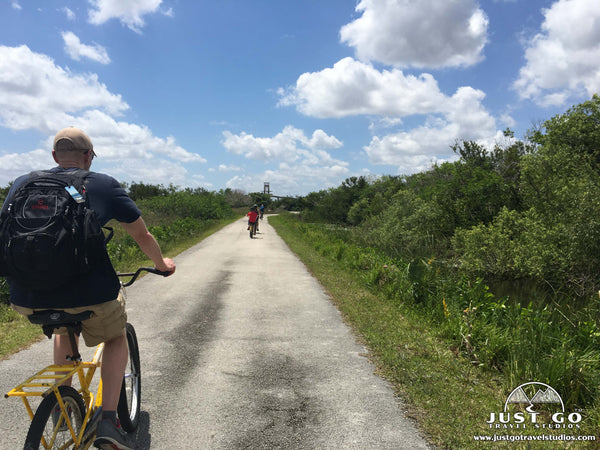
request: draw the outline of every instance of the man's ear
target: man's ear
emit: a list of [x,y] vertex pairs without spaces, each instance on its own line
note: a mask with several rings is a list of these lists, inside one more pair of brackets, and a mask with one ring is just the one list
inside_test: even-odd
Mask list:
[[56,151],[54,150],[53,149],[52,154],[53,158],[56,163],[58,164],[59,162],[57,158]]

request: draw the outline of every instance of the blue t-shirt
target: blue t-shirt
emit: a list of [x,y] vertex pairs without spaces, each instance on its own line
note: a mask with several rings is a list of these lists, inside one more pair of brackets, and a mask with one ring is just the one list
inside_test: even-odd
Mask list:
[[[93,305],[116,299],[120,288],[119,281],[111,265],[108,263],[89,274],[80,276],[72,282],[57,289],[46,291],[34,291],[10,278],[7,279],[10,291],[10,302],[20,306],[34,308],[63,308]],[[126,223],[132,223],[140,217],[141,213],[133,201],[115,179],[105,174],[90,172],[86,179],[87,196],[90,208],[96,212],[100,223],[104,225],[112,219]],[[11,188],[2,209],[7,207],[14,192],[29,177],[28,173],[16,179]],[[73,170],[58,167],[51,169],[52,173]]]

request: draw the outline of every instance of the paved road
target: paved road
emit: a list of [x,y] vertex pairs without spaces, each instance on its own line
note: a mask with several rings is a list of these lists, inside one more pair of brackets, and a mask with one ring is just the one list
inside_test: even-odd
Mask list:
[[[318,283],[263,219],[256,239],[249,239],[244,223],[241,219],[178,256],[176,274],[168,279],[148,275],[127,290],[128,315],[137,330],[142,356],[142,421],[137,433],[137,448],[144,449],[400,449],[428,448],[413,424],[403,416],[403,409],[387,383],[373,373],[374,368],[364,356],[366,349],[359,345]],[[50,341],[44,341],[0,363],[0,391],[5,392],[31,369],[33,360],[38,365],[49,363]],[[18,399],[0,399],[0,449],[14,449],[22,445],[27,418],[20,414],[23,409]]]

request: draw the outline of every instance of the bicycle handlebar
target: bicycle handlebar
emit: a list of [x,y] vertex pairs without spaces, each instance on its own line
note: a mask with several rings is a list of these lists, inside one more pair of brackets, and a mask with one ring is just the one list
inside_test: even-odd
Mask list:
[[172,272],[161,271],[151,267],[141,267],[136,270],[136,272],[118,273],[117,272],[117,276],[122,277],[133,277],[127,282],[122,284],[122,286],[127,287],[133,284],[140,274],[144,271],[155,274],[165,276],[163,277],[169,276]]

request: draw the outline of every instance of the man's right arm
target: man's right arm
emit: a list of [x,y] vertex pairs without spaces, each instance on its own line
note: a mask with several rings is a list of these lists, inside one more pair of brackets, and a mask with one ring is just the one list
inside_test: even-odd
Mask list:
[[121,224],[129,235],[134,239],[140,248],[153,262],[156,269],[167,272],[174,272],[176,267],[174,262],[169,258],[164,258],[158,243],[154,237],[147,228],[141,216],[138,219],[130,223],[126,223],[122,222]]

